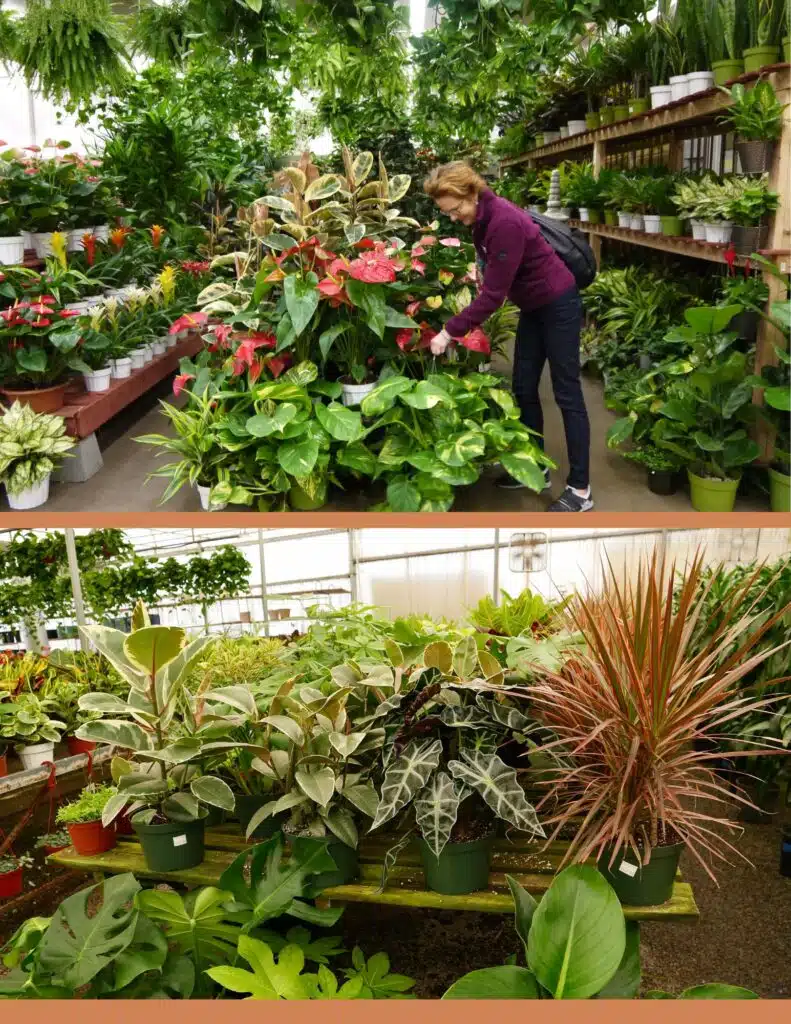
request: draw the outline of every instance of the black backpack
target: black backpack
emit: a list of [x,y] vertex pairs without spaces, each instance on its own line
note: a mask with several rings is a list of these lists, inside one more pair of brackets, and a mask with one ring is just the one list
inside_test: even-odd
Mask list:
[[545,241],[550,245],[574,276],[578,289],[582,290],[592,284],[597,272],[596,261],[592,250],[581,231],[569,227],[566,223],[532,212],[528,215],[536,222]]

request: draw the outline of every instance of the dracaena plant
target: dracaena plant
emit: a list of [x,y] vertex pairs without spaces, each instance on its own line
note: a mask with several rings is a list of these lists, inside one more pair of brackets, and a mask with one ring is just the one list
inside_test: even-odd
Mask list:
[[34,412],[30,406],[17,402],[0,417],[0,480],[4,481],[9,494],[18,494],[37,485],[51,474],[75,443],[74,439],[67,436],[65,422],[62,417]]
[[101,626],[84,627],[84,634],[130,685],[127,700],[108,693],[88,693],[78,699],[81,712],[98,712],[102,718],[82,725],[77,732],[78,738],[112,744],[132,752],[129,758],[116,758],[112,769],[119,792],[107,802],[101,817],[107,826],[124,811],[139,822],[190,821],[206,815],[205,805],[233,811],[235,797],[226,782],[202,771],[207,759],[234,747],[234,743],[218,740],[204,729],[199,693],[193,697],[185,687],[190,670],[212,638],[203,636],[188,641],[184,630],[176,627],[152,626],[145,607],[139,602],[135,609],[130,634]]
[[514,704],[502,684],[503,674],[499,661],[471,637],[464,638],[453,648],[442,640],[427,646],[417,664],[402,667],[404,685],[376,709],[371,720],[386,732],[382,752],[380,796],[371,829],[413,817],[418,830],[438,857],[448,842],[459,836],[475,835],[481,819],[501,819],[515,829],[542,836],[544,832],[515,772],[497,753],[513,741],[521,742],[532,729],[530,720]]
[[[569,608],[570,621],[586,642],[558,672],[546,671],[523,691],[536,718],[553,736],[537,750],[553,759],[540,783],[550,790],[537,809],[553,808],[545,822],[553,827],[551,838],[573,823],[575,832],[563,862],[631,850],[641,863],[648,863],[652,849],[662,842],[682,842],[713,878],[706,854],[724,861],[733,847],[724,834],[739,828],[719,810],[735,801],[748,803],[741,790],[731,791],[713,770],[721,752],[699,749],[702,741],[715,741],[751,712],[771,706],[776,699],[748,696],[739,689],[739,681],[773,654],[773,649],[761,649],[761,640],[788,608],[758,624],[752,575],[733,590],[717,627],[702,639],[699,635],[711,583],[702,584],[703,558],[699,552],[683,570],[683,583],[675,588],[676,566],[655,555],[622,574],[607,564],[603,591],[579,597]],[[758,743],[730,753],[735,758],[766,752]]]

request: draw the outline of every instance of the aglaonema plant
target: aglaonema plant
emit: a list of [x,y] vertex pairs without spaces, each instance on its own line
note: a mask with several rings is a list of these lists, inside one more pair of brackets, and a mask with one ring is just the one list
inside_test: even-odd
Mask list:
[[235,797],[226,782],[203,771],[206,759],[237,746],[205,732],[197,702],[201,695],[191,696],[185,685],[191,669],[212,638],[203,635],[188,642],[185,630],[176,627],[152,626],[145,607],[139,602],[135,609],[130,634],[102,626],[83,627],[86,636],[130,685],[127,700],[108,693],[87,693],[79,698],[80,711],[100,713],[100,719],[83,724],[77,731],[78,738],[111,744],[133,752],[129,758],[116,757],[113,762],[113,775],[119,791],[106,805],[101,820],[108,826],[123,810],[136,822],[147,824],[164,821],[183,822],[205,817],[206,805],[232,811]]

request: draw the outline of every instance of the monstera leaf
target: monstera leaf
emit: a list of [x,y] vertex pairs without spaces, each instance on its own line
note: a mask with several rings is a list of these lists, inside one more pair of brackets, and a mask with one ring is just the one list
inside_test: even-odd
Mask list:
[[411,741],[392,765],[388,768],[382,784],[380,801],[371,830],[375,829],[394,817],[427,783],[431,775],[438,766],[442,751],[442,742],[438,740],[429,740],[424,742]]
[[499,818],[508,821],[521,831],[528,831],[543,837],[545,833],[538,820],[535,809],[526,799],[522,788],[519,784],[515,770],[509,767],[495,754],[491,755],[461,750],[463,762],[450,761],[448,767],[454,778],[464,783],[479,794]]
[[449,840],[453,828],[456,822],[460,798],[460,789],[445,772],[436,772],[426,787],[417,794],[414,804],[416,820],[424,839],[437,858]]

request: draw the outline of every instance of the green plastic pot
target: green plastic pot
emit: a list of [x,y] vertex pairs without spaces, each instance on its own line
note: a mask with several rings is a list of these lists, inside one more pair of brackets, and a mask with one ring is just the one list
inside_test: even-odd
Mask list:
[[205,824],[204,819],[187,822],[169,822],[162,824],[145,824],[133,822],[133,828],[138,837],[149,870],[160,872],[173,872],[195,867],[203,861]]
[[289,503],[293,510],[300,511],[312,511],[320,508],[326,505],[328,486],[325,480],[318,490],[315,498],[310,497],[300,486],[295,484],[288,492],[288,497]]
[[728,59],[711,63],[714,76],[715,85],[724,85],[728,82],[740,77],[745,73],[745,61],[738,59]]
[[596,225],[601,223],[601,213],[597,210],[588,209],[588,224]]
[[[270,802],[270,796],[259,796],[237,795],[236,800],[236,810],[242,833],[246,835],[247,828],[253,816],[265,803]],[[250,839],[265,839],[270,837],[281,829],[283,821],[289,816],[286,812],[266,818],[259,824],[251,835]]]
[[612,848],[606,848],[598,862],[598,869],[615,891],[623,906],[658,906],[667,902],[672,896],[673,885],[684,843],[653,848],[648,865],[637,864],[634,852],[621,850],[610,867],[609,865]]
[[629,110],[629,105],[624,104],[614,106],[614,121],[619,121],[627,119],[630,115]]
[[638,98],[629,102],[629,109],[630,115],[635,115],[645,113],[650,109],[650,102],[648,98]]
[[606,225],[613,226],[617,226],[618,222],[617,211],[607,210],[604,213],[604,221]]
[[729,512],[733,511],[740,478],[723,480],[719,479],[701,477],[688,470],[692,505],[695,510],[703,512]]
[[782,473],[772,468],[769,468],[770,494],[770,506],[772,511],[777,512],[787,512],[791,511],[791,476]]
[[678,217],[674,216],[661,216],[660,219],[663,234],[674,237],[679,237],[684,235],[683,221]]
[[598,111],[599,122],[600,126],[604,126],[612,124],[615,120],[614,107],[610,106],[602,108]]
[[745,73],[757,72],[763,68],[778,63],[780,59],[780,46],[776,44],[769,44],[746,49],[743,52]]
[[594,130],[600,127],[601,122],[600,119],[600,114],[596,112],[589,112],[585,116],[586,127],[590,130]]
[[329,840],[310,840],[317,843],[327,842],[327,848],[328,852],[335,862],[337,870],[322,872],[310,877],[310,885],[316,891],[346,884],[356,878],[359,873],[359,858],[357,850],[349,846],[336,837],[329,837]]
[[489,869],[493,840],[493,836],[469,842],[446,843],[438,859],[423,838],[419,838],[418,843],[425,874],[426,885],[429,890],[448,895],[464,894],[487,889],[489,885]]

